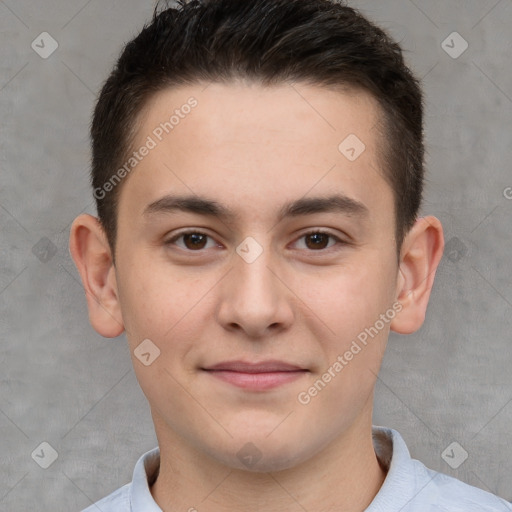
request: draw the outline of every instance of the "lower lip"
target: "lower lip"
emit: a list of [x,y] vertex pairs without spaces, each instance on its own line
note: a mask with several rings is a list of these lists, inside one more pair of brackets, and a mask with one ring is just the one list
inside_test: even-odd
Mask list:
[[208,373],[217,378],[226,382],[244,389],[259,390],[264,390],[274,388],[293,381],[303,376],[306,372],[305,370],[295,371],[270,372],[266,373],[247,373],[222,370],[207,370]]

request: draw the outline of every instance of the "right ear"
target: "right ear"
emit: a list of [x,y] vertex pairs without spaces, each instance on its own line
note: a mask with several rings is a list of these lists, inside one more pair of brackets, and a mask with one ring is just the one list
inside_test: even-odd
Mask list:
[[115,270],[110,247],[102,226],[97,218],[87,214],[82,214],[75,219],[70,230],[69,250],[80,275],[85,290],[89,314],[89,320],[94,329],[101,335],[108,338],[118,337],[124,330],[124,326],[118,294]]

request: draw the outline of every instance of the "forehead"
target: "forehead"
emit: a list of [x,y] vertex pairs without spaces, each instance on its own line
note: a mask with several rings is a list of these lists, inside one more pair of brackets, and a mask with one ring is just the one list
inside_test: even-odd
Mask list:
[[[219,149],[219,144],[230,144],[236,141],[251,144],[264,142],[268,145],[299,142],[317,146],[323,141],[323,149],[337,149],[339,138],[347,134],[359,134],[368,146],[372,146],[375,138],[378,134],[377,127],[381,111],[377,101],[365,91],[348,88],[329,88],[298,83],[266,86],[253,82],[232,81],[225,83],[205,83],[166,89],[155,94],[148,102],[141,115],[137,137],[139,141],[151,132],[158,138],[171,134],[176,139],[182,135],[201,144],[206,150],[206,144]],[[203,133],[208,133],[208,139],[198,140]],[[274,139],[277,133],[280,139]],[[170,121],[171,126],[165,125]]]
[[276,204],[276,213],[285,201],[308,195],[325,195],[334,191],[369,205],[392,207],[392,194],[379,169],[379,106],[368,93],[353,90],[341,91],[303,84],[285,84],[268,87],[253,83],[217,83],[197,84],[164,90],[154,96],[141,114],[134,148],[143,147],[150,139],[152,148],[130,176],[127,193],[133,201],[139,201],[141,209],[167,193],[192,194],[219,198],[225,204],[247,202],[263,207]]

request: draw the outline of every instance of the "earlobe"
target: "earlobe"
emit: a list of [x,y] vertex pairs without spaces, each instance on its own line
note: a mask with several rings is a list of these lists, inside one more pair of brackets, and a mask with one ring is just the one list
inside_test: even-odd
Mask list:
[[89,314],[90,323],[97,332],[103,336],[110,338],[119,336],[124,330],[118,294],[115,272],[110,248],[102,226],[97,218],[87,214],[83,214],[76,218],[71,226],[69,247],[70,253],[79,272],[85,290]]
[[418,330],[423,324],[437,268],[441,260],[444,248],[444,238],[441,222],[435,217],[430,216],[418,219],[405,238],[402,248],[398,275],[396,299],[402,304],[402,310],[395,318],[391,324],[391,330],[401,334],[410,334]]

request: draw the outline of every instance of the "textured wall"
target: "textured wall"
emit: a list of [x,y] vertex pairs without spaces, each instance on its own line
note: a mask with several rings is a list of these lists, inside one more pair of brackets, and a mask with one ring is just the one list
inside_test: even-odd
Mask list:
[[[125,338],[104,340],[89,326],[84,294],[67,248],[70,223],[81,212],[95,213],[88,185],[88,126],[94,98],[124,42],[134,36],[151,14],[154,2],[135,0],[6,0],[0,1],[0,112],[1,116],[0,195],[0,511],[51,510],[55,512],[79,510],[130,480],[136,458],[156,444],[148,407],[133,374]],[[447,248],[438,273],[425,324],[414,336],[392,335],[377,388],[374,423],[397,428],[405,438],[413,455],[429,466],[512,500],[512,346],[512,222],[512,176],[510,160],[512,108],[512,0],[370,0],[349,2],[388,29],[407,50],[407,60],[423,81],[427,97],[428,184],[423,212],[437,215],[444,224]],[[454,441],[456,459],[466,451],[468,459],[454,470],[441,454]]]

